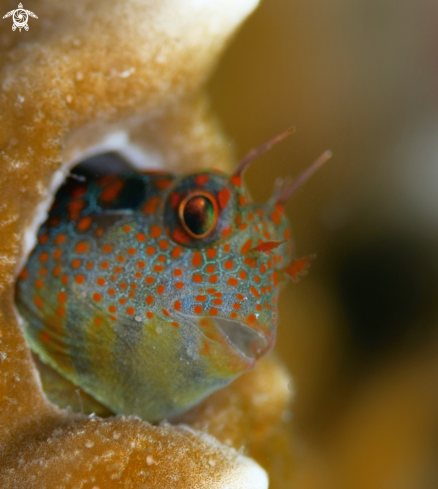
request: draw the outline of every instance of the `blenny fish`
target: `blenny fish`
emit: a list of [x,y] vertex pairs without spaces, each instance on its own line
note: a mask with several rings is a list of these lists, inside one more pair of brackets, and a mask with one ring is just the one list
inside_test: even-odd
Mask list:
[[287,131],[247,154],[231,176],[215,170],[200,171],[183,176],[162,172],[140,172],[130,171],[102,176],[87,174],[83,181],[69,178],[59,190],[47,219],[39,231],[37,244],[17,281],[16,304],[24,323],[24,332],[30,346],[42,361],[114,413],[134,414],[148,421],[154,421],[183,412],[254,366],[275,343],[280,275],[285,272],[295,279],[306,270],[310,258],[293,261],[289,224],[284,212],[284,204],[292,194],[330,155],[326,152],[291,185],[280,187],[266,205],[252,204],[242,184],[243,172],[253,160],[291,132]]

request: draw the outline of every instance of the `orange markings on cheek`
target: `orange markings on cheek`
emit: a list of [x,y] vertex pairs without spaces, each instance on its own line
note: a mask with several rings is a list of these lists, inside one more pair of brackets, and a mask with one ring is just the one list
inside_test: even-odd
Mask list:
[[170,202],[172,207],[174,208],[178,207],[178,206],[182,199],[182,195],[175,192],[170,196]]
[[250,289],[253,294],[256,298],[260,298],[260,296],[257,290],[252,286],[251,285]]
[[223,230],[221,234],[223,238],[224,237],[227,237],[232,231],[231,227],[227,226],[229,227],[227,227]]
[[100,326],[102,323],[102,319],[99,317],[95,317],[94,320],[94,322],[96,326]]
[[84,242],[79,242],[76,247],[76,251],[79,253],[85,253],[88,249],[88,244]]
[[252,245],[252,239],[249,239],[243,246],[240,253],[245,254],[251,249]]
[[149,199],[143,207],[143,212],[148,213],[155,213],[155,212],[160,201],[161,200],[157,197],[151,197],[153,198]]
[[119,180],[109,186],[100,194],[99,199],[105,203],[109,203],[116,199],[121,191],[124,187],[126,182],[122,180]]
[[65,241],[66,237],[66,235],[65,234],[62,234],[58,235],[55,239],[55,244],[61,244]]
[[271,214],[271,220],[277,225],[279,225],[281,221],[281,218],[278,212],[277,211],[273,211]]
[[151,228],[151,237],[155,238],[161,235],[161,231],[159,227],[155,225],[154,224]]
[[177,258],[179,257],[182,251],[182,248],[178,247],[175,247],[172,251],[172,257]]
[[158,294],[162,294],[164,292],[165,288],[163,285],[159,285],[157,288],[157,292]]
[[164,190],[168,188],[172,183],[172,180],[160,179],[159,179],[154,182],[156,187],[160,190]]
[[197,283],[201,283],[202,281],[202,276],[198,274],[194,274],[196,275],[193,275],[193,281]]
[[91,217],[87,216],[86,216],[79,221],[77,227],[80,231],[84,231],[88,229],[90,226],[92,222],[92,221]]
[[159,243],[160,248],[164,251],[166,251],[168,249],[169,245],[167,241],[163,239]]
[[49,258],[49,254],[46,252],[44,252],[40,254],[39,260],[42,264],[43,263],[47,262]]
[[223,209],[227,206],[231,197],[231,194],[229,190],[230,189],[224,188],[218,193],[218,199],[220,208]]
[[242,182],[241,177],[236,175],[233,175],[231,178],[231,182],[236,186],[241,186]]
[[178,228],[174,230],[172,234],[172,238],[176,241],[183,244],[189,243],[191,242],[191,238],[182,230]]
[[35,296],[34,298],[34,302],[36,306],[40,309],[44,308],[43,307],[43,302],[41,297],[39,296]]
[[38,242],[41,244],[44,244],[48,242],[49,236],[46,232],[45,234],[43,234],[38,238]]
[[208,258],[211,259],[215,258],[216,254],[216,250],[212,248],[211,248],[209,249],[208,249],[206,253]]
[[202,263],[202,257],[200,253],[199,252],[195,252],[193,256],[192,264],[197,267],[201,265]]
[[238,281],[236,279],[232,278],[231,277],[228,281],[228,284],[232,286],[236,286],[238,283]]
[[195,178],[195,180],[196,184],[201,186],[206,184],[208,182],[209,178],[209,176],[207,175],[197,175]]
[[101,295],[98,293],[94,293],[93,295],[93,299],[98,302],[101,300]]
[[23,269],[19,275],[19,279],[22,280],[26,280],[28,277],[28,271],[27,269]]
[[50,341],[50,335],[46,332],[44,331],[40,333],[39,337],[41,341],[46,343]]
[[60,292],[58,295],[58,301],[61,302],[65,302],[67,298],[66,293],[64,292]]
[[174,309],[178,311],[181,309],[181,305],[180,301],[176,301],[174,304]]

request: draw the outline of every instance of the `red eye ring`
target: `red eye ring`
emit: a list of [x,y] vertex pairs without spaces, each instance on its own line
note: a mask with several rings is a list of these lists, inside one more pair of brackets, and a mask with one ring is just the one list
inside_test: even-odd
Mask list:
[[[218,219],[218,206],[215,197],[208,192],[200,191],[194,191],[186,196],[179,205],[178,212],[180,222],[186,233],[190,236],[196,239],[200,239],[204,238],[213,232],[216,227]],[[195,222],[198,217],[208,218],[207,223],[208,227],[205,231],[198,233],[192,229],[198,225],[205,228],[205,222]],[[193,218],[191,223],[189,218]]]

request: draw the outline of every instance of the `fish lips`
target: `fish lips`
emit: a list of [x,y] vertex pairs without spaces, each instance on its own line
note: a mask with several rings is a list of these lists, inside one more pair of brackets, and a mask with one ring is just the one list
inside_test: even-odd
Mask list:
[[245,370],[249,370],[254,367],[255,363],[272,348],[275,342],[275,333],[261,326],[253,327],[237,320],[216,316],[193,316],[179,313],[183,317],[191,323],[197,325],[207,340],[223,345],[225,350],[229,350],[233,357],[238,357],[239,363],[243,365]]

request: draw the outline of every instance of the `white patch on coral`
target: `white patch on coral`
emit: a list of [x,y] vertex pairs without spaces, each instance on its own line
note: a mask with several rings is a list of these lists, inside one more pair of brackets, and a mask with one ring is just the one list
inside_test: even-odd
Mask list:
[[179,425],[178,427],[188,431],[197,436],[206,446],[205,448],[206,464],[212,468],[216,466],[210,462],[215,459],[215,452],[219,451],[221,456],[218,460],[224,459],[229,462],[229,466],[224,470],[217,474],[214,489],[268,489],[269,481],[266,471],[252,459],[243,455],[234,449],[221,444],[216,438],[204,432],[200,432],[185,425]]

